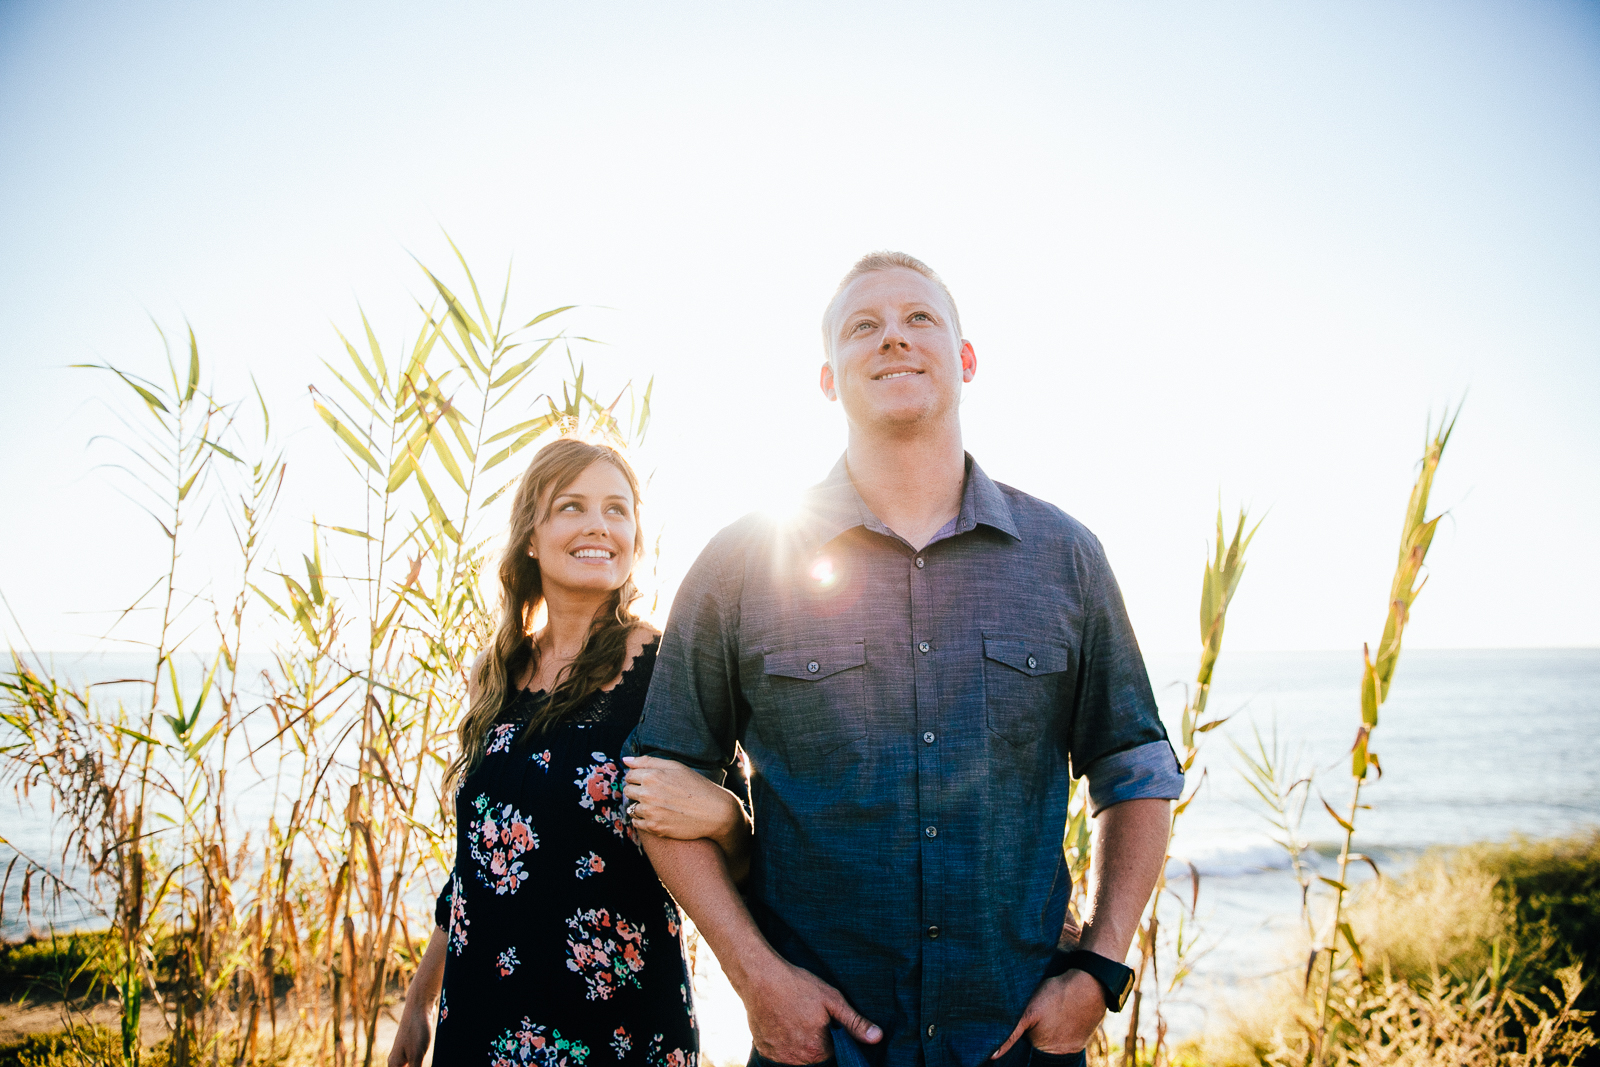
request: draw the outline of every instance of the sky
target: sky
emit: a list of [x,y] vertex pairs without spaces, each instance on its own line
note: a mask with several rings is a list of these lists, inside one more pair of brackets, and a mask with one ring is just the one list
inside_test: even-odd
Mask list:
[[819,316],[838,279],[864,251],[897,248],[928,261],[953,289],[980,367],[963,400],[964,443],[991,476],[1060,505],[1103,541],[1147,653],[1174,656],[1194,649],[1200,575],[1217,506],[1265,517],[1227,626],[1232,649],[1356,649],[1380,636],[1405,502],[1429,420],[1466,399],[1433,494],[1443,520],[1407,639],[1415,648],[1600,645],[1600,431],[1600,3],[830,4],[131,4],[0,1],[0,419],[0,579],[6,640],[49,649],[88,648],[161,563],[163,538],[119,495],[99,435],[117,430],[108,382],[68,364],[109,361],[152,375],[162,355],[152,320],[176,335],[192,324],[218,394],[241,395],[256,377],[288,445],[291,483],[276,533],[293,559],[312,517],[348,523],[360,497],[334,468],[306,394],[363,306],[388,343],[414,332],[426,282],[412,260],[448,264],[447,231],[491,286],[514,258],[513,308],[577,304],[567,328],[600,341],[585,356],[608,384],[655,378],[648,514],[663,526],[661,572],[669,588],[716,529],[822,478],[844,447],[843,418],[818,392]]

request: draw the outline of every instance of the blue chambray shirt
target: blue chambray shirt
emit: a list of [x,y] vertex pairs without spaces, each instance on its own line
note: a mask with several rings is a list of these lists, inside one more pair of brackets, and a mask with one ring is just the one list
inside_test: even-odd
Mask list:
[[957,520],[919,552],[885,526],[861,501],[842,458],[790,521],[750,515],[717,534],[680,586],[663,636],[643,716],[625,751],[677,759],[719,780],[742,744],[750,759],[755,836],[746,893],[767,938],[791,961],[821,971],[886,1037],[863,1050],[874,1064],[890,1067],[976,1067],[1005,1040],[1041,979],[1059,938],[1071,887],[1061,844],[1073,776],[1087,775],[1093,809],[1136,798],[1176,798],[1183,786],[1116,583],[1097,538],[1056,507],[989,479],[970,457]]

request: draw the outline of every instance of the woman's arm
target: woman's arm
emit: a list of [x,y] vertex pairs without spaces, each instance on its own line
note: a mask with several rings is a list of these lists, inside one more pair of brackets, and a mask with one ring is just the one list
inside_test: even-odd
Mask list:
[[635,827],[655,836],[678,840],[710,839],[720,846],[727,858],[729,870],[735,882],[741,882],[748,872],[752,829],[749,815],[735,794],[716,785],[683,764],[670,760],[644,756],[623,758],[628,768],[624,792],[629,800],[629,817]]
[[436,926],[430,938],[422,959],[407,989],[402,1016],[387,1062],[388,1067],[420,1067],[432,1040],[432,1025],[441,990],[447,943],[446,931]]

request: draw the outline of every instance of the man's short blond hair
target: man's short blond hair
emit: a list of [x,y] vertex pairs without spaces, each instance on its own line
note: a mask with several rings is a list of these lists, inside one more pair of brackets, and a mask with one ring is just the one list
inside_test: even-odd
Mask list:
[[824,312],[822,323],[825,351],[831,360],[834,339],[830,327],[831,316],[840,297],[854,280],[870,272],[901,268],[916,272],[933,282],[944,296],[950,307],[958,341],[962,338],[959,313],[956,303],[948,288],[937,273],[922,261],[906,253],[893,251],[876,251],[863,256],[840,281]]

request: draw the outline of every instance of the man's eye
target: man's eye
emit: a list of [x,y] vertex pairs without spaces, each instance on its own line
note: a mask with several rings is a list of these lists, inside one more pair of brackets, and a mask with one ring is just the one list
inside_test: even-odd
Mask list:
[[864,321],[857,324],[854,328],[857,332],[864,328],[870,328],[872,323]]
[[930,317],[925,313],[918,312],[920,313],[914,313],[912,317],[913,320],[926,320],[931,321]]

